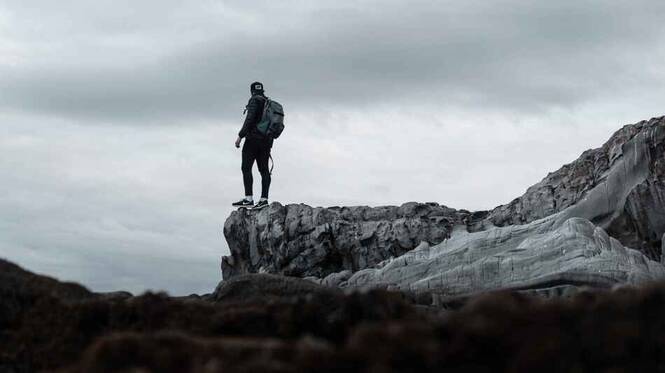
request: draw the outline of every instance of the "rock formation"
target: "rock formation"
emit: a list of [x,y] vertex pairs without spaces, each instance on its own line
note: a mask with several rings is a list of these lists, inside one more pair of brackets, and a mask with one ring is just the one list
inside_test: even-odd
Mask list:
[[662,238],[665,226],[665,116],[626,126],[617,132],[600,148],[584,152],[579,159],[550,174],[508,205],[500,206],[491,211],[469,212],[432,204],[409,203],[401,206],[375,207],[313,208],[303,205],[274,205],[257,213],[243,211],[234,212],[227,220],[223,230],[232,254],[222,260],[222,269],[225,280],[244,273],[265,272],[304,277],[325,285],[359,287],[384,287],[437,292],[446,296],[456,296],[497,289],[562,289],[584,285],[605,287],[625,283],[631,284],[665,277],[664,267],[660,263]]
[[222,267],[224,278],[228,279],[240,274],[265,272],[304,277],[309,276],[323,277],[329,274],[345,270],[355,271],[374,266],[383,260],[401,255],[411,250],[423,241],[436,244],[449,237],[454,225],[463,223],[470,213],[461,212],[433,203],[427,204],[407,203],[399,207],[391,206],[373,208],[367,207],[349,207],[313,208],[306,205],[283,205],[274,202],[264,213],[257,214],[244,210],[233,212],[224,227],[224,234],[231,248],[232,256],[223,258]]
[[626,248],[618,241],[608,236],[604,230],[581,218],[569,218],[559,225],[554,219],[544,219],[525,225],[510,226],[472,233],[462,233],[431,248],[427,245],[375,267],[356,272],[340,285],[358,287],[396,287],[400,289],[415,291],[432,291],[447,296],[460,296],[482,291],[506,289],[517,290],[525,289],[555,291],[573,286],[611,287],[616,284],[636,284],[657,279],[665,278],[665,267],[658,262],[650,260],[638,251]]
[[[618,239],[626,246],[641,250],[654,260],[660,257],[660,237],[665,230],[665,116],[625,126],[619,130],[600,148],[586,151],[575,161],[550,174],[539,183],[529,188],[523,196],[517,198],[507,205],[500,206],[491,211],[487,219],[496,226],[503,226],[529,223],[567,209],[595,193],[600,200],[599,206],[586,206],[582,213],[594,223],[607,230],[610,235]],[[603,199],[608,203],[606,208],[602,207]]]

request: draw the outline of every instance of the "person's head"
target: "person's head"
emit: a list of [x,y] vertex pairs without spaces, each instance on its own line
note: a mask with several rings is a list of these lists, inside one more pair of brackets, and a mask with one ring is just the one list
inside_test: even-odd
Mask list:
[[252,95],[256,95],[259,94],[263,95],[264,93],[264,87],[262,83],[260,82],[252,82],[250,86],[250,91]]

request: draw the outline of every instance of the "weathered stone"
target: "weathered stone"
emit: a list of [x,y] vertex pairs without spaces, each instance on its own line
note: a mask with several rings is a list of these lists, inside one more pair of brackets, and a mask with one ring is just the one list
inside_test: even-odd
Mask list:
[[[665,116],[624,127],[599,149],[585,151],[579,159],[551,174],[514,201],[491,211],[471,212],[435,205],[407,204],[400,207],[314,209],[303,205],[283,207],[275,204],[267,211],[256,213],[235,213],[226,221],[225,232],[232,254],[223,264],[225,279],[241,273],[263,271],[301,276],[316,276],[323,285],[359,288],[379,288],[434,292],[444,296],[462,296],[481,291],[507,288],[544,293],[569,293],[579,286],[611,287],[617,284],[634,284],[665,277],[665,268],[660,262],[662,239],[665,229]],[[414,250],[421,241],[426,242]]]
[[401,206],[313,208],[306,205],[282,205],[274,202],[269,208],[255,213],[244,210],[233,212],[224,226],[224,233],[232,254],[222,260],[222,269],[225,280],[244,273],[268,272],[302,277],[311,276],[324,277],[330,274],[346,270],[356,271],[360,269],[371,267],[388,258],[398,256],[414,248],[422,241],[434,244],[442,241],[450,235],[453,225],[461,223],[469,215],[437,204],[407,203]]
[[[598,195],[602,195],[612,208],[606,211],[599,205],[594,210],[599,213],[590,220],[605,229],[626,246],[638,249],[653,259],[659,259],[660,237],[665,228],[665,117],[660,117],[626,126],[618,131],[600,148],[586,151],[575,161],[550,174],[539,183],[529,188],[524,195],[514,200],[509,204],[500,206],[491,211],[487,219],[495,225],[500,226],[528,223],[564,210],[588,197],[595,188]],[[615,192],[620,190],[621,194],[611,194],[610,186]],[[624,184],[622,189],[610,184]],[[601,212],[608,212],[608,216],[602,216]],[[608,190],[602,191],[606,184]]]
[[372,268],[357,272],[347,281],[347,286],[354,287],[374,286],[384,288],[389,285],[395,285],[401,289],[415,291],[433,291],[447,296],[466,295],[478,292],[502,289],[524,290],[529,289],[546,289],[554,286],[581,285],[609,288],[618,283],[636,284],[665,277],[665,267],[659,263],[648,259],[638,251],[626,248],[619,241],[608,236],[604,230],[581,218],[570,218],[559,226],[556,219],[548,218],[525,225],[499,227],[480,232],[458,234],[440,244],[430,248],[426,246],[389,261],[380,268]]
[[331,287],[338,287],[343,286],[346,282],[353,274],[353,272],[349,270],[345,270],[340,272],[331,274],[322,279],[320,283],[323,285]]
[[[662,220],[663,213],[660,183],[661,171],[652,166],[657,155],[653,153],[654,145],[665,142],[665,127],[661,119],[638,126],[643,131],[624,131],[635,135],[622,142],[610,140],[613,157],[611,163],[595,186],[585,188],[580,200],[559,212],[523,225],[509,225],[472,233],[458,230],[458,234],[429,250],[414,251],[397,258],[389,265],[356,273],[347,282],[348,286],[370,286],[385,287],[388,283],[413,290],[434,290],[447,294],[458,295],[496,289],[535,289],[555,285],[587,285],[599,287],[608,287],[618,283],[635,284],[646,281],[665,278],[664,266],[642,254],[650,252],[642,246],[637,246],[642,252],[626,248],[620,241],[610,237],[602,227],[607,227],[612,236],[634,244],[640,235],[660,237],[665,230]],[[652,254],[653,259],[661,256]]]

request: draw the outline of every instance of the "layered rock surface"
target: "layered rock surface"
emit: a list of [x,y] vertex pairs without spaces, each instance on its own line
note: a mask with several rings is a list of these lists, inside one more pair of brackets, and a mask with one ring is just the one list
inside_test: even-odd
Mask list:
[[447,296],[461,296],[478,292],[504,289],[519,290],[542,290],[551,291],[572,286],[611,287],[616,284],[638,284],[648,281],[665,278],[665,267],[658,262],[649,259],[638,251],[626,248],[617,240],[609,237],[604,230],[581,218],[571,218],[558,225],[555,219],[543,219],[527,225],[510,226],[472,233],[461,233],[442,243],[433,247],[425,245],[404,255],[371,268],[356,272],[345,282],[339,282],[340,286],[365,287],[394,287],[405,290],[435,292]]
[[408,203],[401,206],[313,208],[306,205],[282,205],[274,202],[269,209],[257,214],[246,210],[234,211],[224,226],[224,234],[231,248],[232,256],[223,258],[222,267],[224,278],[228,279],[240,274],[261,272],[276,273],[299,277],[312,276],[321,277],[344,270],[355,271],[374,266],[383,260],[401,255],[411,250],[423,241],[432,244],[438,243],[449,237],[453,226],[461,224],[469,218],[470,214],[433,203],[428,204]]
[[541,289],[588,285],[605,287],[621,283],[636,283],[665,277],[663,266],[659,263],[665,223],[665,116],[627,126],[618,131],[600,148],[584,152],[580,158],[548,176],[511,203],[489,211],[472,213],[433,204],[406,204],[400,207],[313,208],[303,205],[272,205],[270,209],[258,212],[233,212],[223,228],[232,254],[221,263],[225,279],[244,273],[265,272],[305,277],[326,285],[362,287],[396,287],[402,289],[437,291],[446,295],[462,295],[491,289]]
[[[603,146],[585,152],[576,160],[551,173],[540,182],[527,190],[525,194],[506,205],[499,206],[489,213],[487,220],[497,226],[524,224],[561,212],[585,199],[598,198],[598,206],[584,206],[584,212],[577,208],[576,213],[586,216],[594,223],[607,230],[610,235],[618,239],[626,246],[639,249],[653,259],[659,259],[661,236],[665,230],[665,116],[625,126],[614,134]],[[601,205],[606,201],[607,207]]]

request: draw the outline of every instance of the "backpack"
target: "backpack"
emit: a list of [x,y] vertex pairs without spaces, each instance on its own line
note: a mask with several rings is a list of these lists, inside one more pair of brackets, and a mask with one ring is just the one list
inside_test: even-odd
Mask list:
[[265,136],[276,140],[281,134],[284,129],[284,113],[282,105],[277,102],[270,99],[271,98],[266,98],[263,113],[261,119],[257,125],[258,132]]

